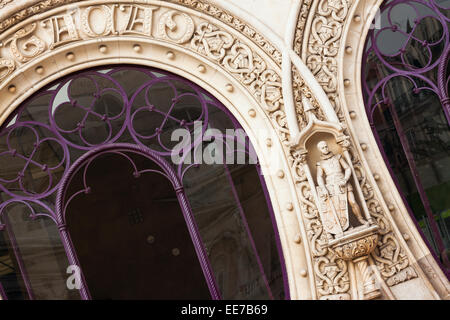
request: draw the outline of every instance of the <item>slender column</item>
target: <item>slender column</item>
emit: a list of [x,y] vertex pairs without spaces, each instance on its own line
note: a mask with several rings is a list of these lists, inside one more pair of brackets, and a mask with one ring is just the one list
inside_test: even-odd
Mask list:
[[378,297],[382,294],[379,289],[376,285],[376,281],[370,266],[368,262],[368,255],[356,259],[353,261],[357,266],[361,276],[363,283],[363,294],[364,300],[370,300]]
[[0,301],[3,300],[8,300],[6,293],[1,283],[0,284]]
[[442,106],[448,123],[450,126],[450,100],[447,83],[447,70],[448,62],[450,58],[450,45],[448,42],[441,62],[438,69],[438,84],[440,92]]
[[220,300],[221,296],[217,286],[213,272],[207,256],[205,248],[201,239],[200,238],[199,231],[194,219],[193,214],[186,197],[184,191],[183,187],[179,187],[175,189],[179,203],[181,207],[190,235],[194,245],[195,250],[200,261],[200,264],[213,300]]
[[91,300],[91,296],[89,291],[82,271],[77,257],[74,251],[74,247],[67,229],[66,225],[60,223],[58,226],[59,233],[60,231],[61,240],[66,252],[69,264],[69,265],[73,265],[78,267],[80,272],[80,276],[81,286],[79,290],[81,298],[84,300]]

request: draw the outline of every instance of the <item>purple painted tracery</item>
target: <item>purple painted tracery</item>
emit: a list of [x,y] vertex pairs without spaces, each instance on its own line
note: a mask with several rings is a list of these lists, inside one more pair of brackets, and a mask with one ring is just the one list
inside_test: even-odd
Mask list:
[[[448,160],[449,140],[450,107],[449,90],[450,78],[449,65],[450,43],[449,39],[450,17],[450,2],[445,0],[390,0],[383,3],[380,16],[374,21],[375,28],[369,32],[363,62],[362,83],[366,109],[369,121],[392,175],[410,208],[411,215],[421,221],[421,227],[432,234],[429,238],[445,268],[449,268],[448,253],[449,242],[448,231],[448,214],[450,207],[445,201],[447,191],[448,177],[441,173],[440,168]],[[435,175],[435,180],[429,177]]]
[[[194,170],[199,170],[198,151],[203,152],[205,136],[212,135],[214,143],[224,142],[226,155],[245,154],[250,163],[256,158],[247,137],[230,137],[224,129],[242,129],[237,121],[219,101],[191,82],[169,73],[155,69],[131,67],[116,67],[108,70],[103,69],[80,72],[64,79],[35,95],[11,116],[0,132],[0,162],[12,164],[0,173],[0,188],[2,195],[0,206],[0,227],[9,233],[9,238],[13,243],[13,233],[9,231],[8,210],[15,206],[22,206],[32,220],[49,219],[55,223],[59,231],[62,245],[66,253],[69,265],[80,265],[67,228],[65,213],[72,200],[91,191],[87,171],[92,161],[98,156],[105,154],[115,154],[128,159],[136,177],[157,171],[171,182],[175,191],[213,299],[221,297],[193,211],[190,196],[186,196],[186,176]],[[221,170],[227,173],[242,223],[245,237],[251,245],[262,281],[268,297],[274,298],[265,265],[261,262],[252,233],[248,226],[231,174],[225,164]],[[171,141],[171,132],[183,127],[194,137],[186,150],[192,151],[194,161],[176,164],[171,161],[172,150],[178,142]],[[13,245],[14,252],[29,298],[34,299],[33,286],[27,278],[26,267],[22,261],[19,245]],[[129,152],[143,155],[158,164],[161,170],[137,168],[130,156]],[[65,194],[74,172],[82,172],[84,177],[83,188],[72,194]],[[90,299],[89,289],[83,278],[80,294],[83,299]],[[283,262],[280,263],[284,287],[284,297],[288,299],[287,282]],[[271,221],[274,222],[270,202],[261,179]],[[276,246],[281,257],[280,244],[274,224]],[[218,128],[223,134],[208,134],[210,128]],[[195,132],[197,123],[201,123],[200,132]],[[124,82],[127,77],[133,81]]]

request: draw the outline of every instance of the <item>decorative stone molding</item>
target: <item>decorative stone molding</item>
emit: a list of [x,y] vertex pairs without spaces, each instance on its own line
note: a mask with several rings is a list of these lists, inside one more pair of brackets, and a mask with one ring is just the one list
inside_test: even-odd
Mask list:
[[216,18],[225,23],[231,27],[242,33],[255,43],[268,54],[281,66],[282,58],[281,52],[276,49],[267,39],[253,28],[243,21],[232,15],[221,8],[208,3],[204,1],[196,0],[169,0],[169,1],[183,5],[204,13]]
[[[422,269],[417,263],[415,257],[430,256],[428,249],[424,250],[423,240],[417,235],[416,241],[422,244],[421,252],[415,248],[413,253],[401,235],[407,231],[417,233],[415,226],[410,218],[386,169],[382,175],[377,174],[377,182],[372,173],[381,167],[385,168],[384,162],[379,154],[378,148],[366,119],[360,81],[361,61],[366,35],[381,1],[369,0],[341,0],[337,1],[321,0],[318,4],[316,13],[311,14],[307,24],[311,25],[311,33],[305,36],[302,42],[308,44],[307,49],[303,48],[302,54],[308,65],[322,81],[322,85],[333,104],[341,122],[347,126],[346,132],[351,138],[351,152],[356,173],[370,214],[380,228],[377,246],[371,254],[381,276],[385,283],[384,292],[389,296],[403,298],[408,296],[406,290],[400,294],[395,290],[390,288],[412,280],[427,298],[437,298],[435,288],[442,287],[442,282],[433,288],[426,278]],[[386,201],[401,203],[401,217],[393,215],[394,209],[392,205],[387,205]],[[318,60],[316,52],[322,52],[330,60]],[[448,297],[448,290],[441,290],[441,297]],[[391,185],[387,188],[382,185],[387,181]],[[367,163],[369,154],[374,158],[369,159],[372,166]],[[358,123],[357,134],[353,126]],[[359,143],[363,139],[364,151]],[[410,238],[408,244],[416,246]],[[368,149],[367,140],[372,140]],[[448,281],[444,280],[445,285],[448,289]],[[400,231],[399,227],[407,227]]]
[[302,54],[302,58],[310,69],[323,88],[331,102],[341,122],[343,117],[338,97],[337,70],[337,58],[340,47],[343,23],[347,18],[349,10],[352,4],[352,0],[320,0],[314,8],[316,10],[314,15],[310,12],[311,19],[308,23],[309,33],[304,35],[302,39],[296,39],[295,44],[303,42],[307,47],[301,51],[297,44],[296,50],[298,54]]
[[76,2],[85,1],[87,0],[46,0],[21,10],[13,14],[8,18],[0,22],[0,32],[4,31],[10,27],[15,25],[28,18],[56,7]]
[[310,10],[314,0],[304,0],[301,7],[297,23],[297,27],[296,27],[294,43],[293,47],[295,52],[300,56],[302,51],[304,35],[307,30],[307,21]]
[[[2,37],[3,48],[0,63],[4,70],[0,76],[0,81],[5,81],[22,64],[37,58],[41,55],[60,46],[85,39],[100,38],[117,35],[121,36],[131,34],[153,38],[162,41],[167,41],[177,45],[182,45],[187,49],[195,51],[218,63],[240,81],[264,107],[270,115],[282,135],[282,139],[286,144],[289,138],[289,133],[285,119],[279,71],[275,71],[260,55],[245,44],[246,39],[240,39],[226,31],[222,30],[217,26],[178,10],[172,10],[161,2],[137,1],[120,1],[112,2],[84,1],[79,4],[79,11],[73,11],[67,12],[42,19],[40,25],[34,22],[24,26],[15,32],[13,36],[8,38]],[[93,10],[100,13],[105,22],[100,31],[94,30],[91,25],[91,18]],[[184,20],[184,29],[181,33],[176,30],[177,26],[173,16],[181,16]],[[67,3],[67,1],[49,1],[47,7]],[[202,9],[216,12],[216,8],[209,5],[202,5]],[[186,1],[189,5],[198,7],[202,3],[198,1]],[[158,20],[155,30],[153,30],[152,19]],[[78,17],[82,28],[76,27]],[[44,29],[48,31],[47,37],[43,35]],[[17,46],[18,41],[22,41],[22,47]],[[247,31],[251,34],[255,36],[254,32]],[[241,25],[242,30],[247,29]],[[199,21],[194,24],[194,19]],[[222,13],[218,15],[223,18]]]
[[317,101],[311,94],[309,89],[306,85],[300,74],[294,65],[292,68],[293,76],[293,81],[292,85],[293,87],[294,101],[296,110],[297,120],[298,121],[300,130],[307,126],[307,122],[306,111],[302,101],[303,101],[304,97],[308,99],[310,104],[314,107],[313,112],[318,120],[326,121],[326,118],[322,109]]
[[[246,35],[248,37],[267,53],[281,66],[281,53],[263,36],[245,22],[240,20],[219,7],[215,6],[204,1],[196,0],[166,0],[171,2],[195,9],[195,10],[209,15],[225,23]],[[32,16],[63,5],[78,2],[87,1],[89,0],[46,0],[27,8],[23,9],[0,23],[0,33],[12,26]],[[13,0],[3,0],[0,4],[0,9],[8,3]],[[138,1],[129,1],[132,2],[140,2]]]
[[[345,133],[351,137],[349,148],[353,164],[364,199],[371,216],[380,228],[377,247],[372,250],[371,254],[378,269],[387,286],[393,286],[422,276],[416,270],[413,254],[408,253],[409,249],[397,228],[396,223],[393,219],[384,198],[381,194],[368,166],[363,158],[358,139],[351,128],[346,128],[351,125],[347,107],[344,100],[355,94],[353,90],[346,95],[347,88],[355,83],[359,83],[360,79],[353,77],[351,81],[346,77],[340,78],[339,70],[349,71],[342,62],[344,56],[352,56],[353,50],[348,50],[348,43],[345,36],[349,34],[346,28],[350,23],[358,24],[359,19],[353,19],[355,8],[359,6],[364,10],[375,9],[372,5],[363,0],[319,0],[312,3],[305,2],[304,6],[310,6],[310,12],[305,22],[305,14],[300,14],[294,45],[294,49],[302,58],[318,80],[333,106],[342,124],[346,127]],[[296,71],[293,69],[293,88],[299,87],[296,83]],[[365,35],[359,39],[359,47],[364,46]],[[303,119],[299,113],[299,124],[305,123]],[[352,67],[361,65],[354,62]],[[313,199],[303,198],[313,203]],[[352,35],[351,39],[358,39]],[[296,104],[300,105],[296,97]],[[351,118],[356,119],[355,114]],[[355,48],[354,44],[350,48]]]

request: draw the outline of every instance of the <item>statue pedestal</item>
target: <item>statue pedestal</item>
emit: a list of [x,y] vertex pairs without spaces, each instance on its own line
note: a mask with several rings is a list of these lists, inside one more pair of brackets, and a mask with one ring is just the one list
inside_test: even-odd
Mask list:
[[376,287],[376,283],[374,278],[373,271],[369,265],[368,260],[368,256],[376,247],[378,240],[378,234],[377,232],[379,228],[376,224],[371,226],[361,226],[347,231],[340,237],[329,242],[328,245],[329,249],[335,253],[340,258],[347,261],[353,261],[356,265],[363,281],[363,291],[362,293],[365,300],[375,299],[381,295],[380,290]]

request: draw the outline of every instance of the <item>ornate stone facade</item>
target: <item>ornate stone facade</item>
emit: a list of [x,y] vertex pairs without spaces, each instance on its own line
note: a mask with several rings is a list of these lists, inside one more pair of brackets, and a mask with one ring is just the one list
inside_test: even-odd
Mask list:
[[[292,30],[294,42],[285,45],[278,32],[272,32],[270,20],[260,22],[257,12],[249,13],[239,10],[239,3],[227,5],[226,1],[186,0],[91,1],[61,0],[45,0],[14,9],[9,1],[0,1],[0,9],[9,10],[10,15],[0,22],[0,95],[4,104],[0,111],[2,122],[30,94],[52,80],[83,67],[112,63],[149,64],[175,71],[216,92],[248,130],[265,129],[274,133],[275,137],[260,137],[251,133],[262,161],[275,152],[283,161],[266,170],[277,172],[276,176],[266,176],[278,226],[287,268],[292,299],[401,299],[409,296],[400,286],[410,281],[428,299],[448,298],[449,283],[432,260],[418,262],[422,256],[428,254],[420,239],[414,236],[412,249],[404,239],[399,224],[373,177],[373,167],[368,164],[360,145],[362,133],[356,134],[348,113],[346,87],[348,82],[342,79],[348,32],[355,22],[354,17],[362,2],[371,10],[377,6],[376,1],[340,0],[304,0],[298,6],[298,16],[287,24],[295,26]],[[335,151],[341,152],[352,169],[351,184],[358,202],[368,220],[373,220],[372,229],[357,230],[334,242],[327,237],[320,216],[312,166],[319,158],[310,145],[319,138],[331,142]],[[293,106],[283,90],[285,74],[292,75]],[[285,58],[297,53],[311,72],[304,72],[295,61],[287,68]],[[319,88],[334,110],[328,108],[312,88]],[[299,134],[288,123],[298,124]],[[410,230],[416,230],[411,221],[407,219]],[[436,275],[431,283],[427,274]],[[257,29],[265,25],[270,32]],[[359,92],[353,91],[350,96],[358,96]],[[382,179],[391,179],[386,173]],[[367,127],[361,132],[371,132]],[[287,13],[290,7],[285,3]]]

